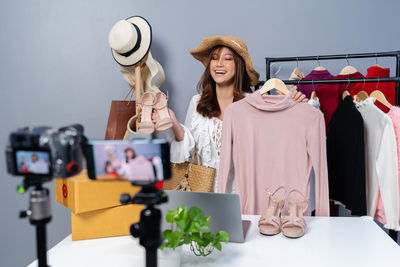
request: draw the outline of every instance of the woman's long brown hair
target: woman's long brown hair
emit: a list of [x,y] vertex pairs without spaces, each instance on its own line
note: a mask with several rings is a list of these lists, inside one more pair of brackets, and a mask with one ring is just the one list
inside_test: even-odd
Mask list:
[[[220,116],[221,112],[217,99],[216,90],[216,86],[215,82],[212,77],[210,71],[210,63],[213,53],[221,50],[222,46],[215,46],[211,51],[209,55],[207,67],[202,75],[200,80],[197,85],[197,89],[201,96],[199,102],[197,106],[197,112],[203,116],[209,118],[216,117]],[[237,101],[244,98],[243,93],[246,92],[251,93],[250,84],[250,80],[245,68],[245,64],[242,58],[234,51],[228,47],[231,52],[232,52],[236,68],[235,67],[234,86],[234,95],[233,102]]]

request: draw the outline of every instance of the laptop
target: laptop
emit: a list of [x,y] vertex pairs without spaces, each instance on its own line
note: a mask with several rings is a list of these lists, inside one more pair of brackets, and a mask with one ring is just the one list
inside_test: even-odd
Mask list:
[[243,243],[245,239],[245,236],[250,225],[250,221],[242,221],[241,217],[240,202],[239,195],[235,194],[210,193],[202,192],[176,191],[170,190],[164,190],[168,196],[168,202],[159,206],[162,212],[162,230],[169,229],[171,225],[165,221],[165,216],[168,210],[176,210],[179,205],[185,204],[189,210],[193,206],[200,208],[204,213],[206,217],[211,215],[210,222],[210,229],[207,231],[215,232],[223,230],[229,234],[229,242]]

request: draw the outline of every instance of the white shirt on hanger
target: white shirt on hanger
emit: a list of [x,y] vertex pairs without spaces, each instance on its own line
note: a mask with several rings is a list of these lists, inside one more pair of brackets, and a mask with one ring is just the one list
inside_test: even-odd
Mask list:
[[380,190],[386,221],[384,228],[396,230],[400,230],[399,223],[399,192],[398,169],[398,161],[396,147],[396,141],[393,124],[389,116],[374,105],[375,98],[370,97],[365,100],[358,102],[354,100],[355,105],[363,117],[364,123],[365,146],[366,158],[366,180],[367,202],[367,214],[374,217],[376,209],[378,196]]

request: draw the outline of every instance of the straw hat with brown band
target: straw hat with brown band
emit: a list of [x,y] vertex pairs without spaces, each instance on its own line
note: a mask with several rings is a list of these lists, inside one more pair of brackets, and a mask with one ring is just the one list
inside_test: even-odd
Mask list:
[[202,62],[205,67],[207,66],[209,55],[212,49],[216,46],[220,46],[220,45],[228,47],[235,51],[235,52],[241,56],[245,63],[246,71],[250,79],[250,85],[257,85],[259,81],[259,73],[254,69],[249,53],[248,55],[247,47],[244,41],[238,37],[230,36],[216,36],[210,37],[204,39],[198,47],[190,51],[193,57]]

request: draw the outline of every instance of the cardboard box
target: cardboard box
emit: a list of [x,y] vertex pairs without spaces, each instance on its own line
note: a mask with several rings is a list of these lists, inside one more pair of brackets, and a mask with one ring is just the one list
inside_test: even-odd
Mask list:
[[126,205],[78,214],[71,213],[72,241],[80,240],[115,236],[130,235],[130,226],[140,220],[140,212],[145,206],[128,204]]
[[55,191],[56,201],[67,207],[69,209],[76,214],[113,207],[120,206],[121,204],[119,200],[122,193],[136,194],[140,189],[140,187],[133,187],[129,181],[93,181],[88,178],[86,170],[84,170],[78,175],[72,178],[60,179],[56,179],[55,184]]
[[71,220],[72,240],[79,240],[117,236],[126,235],[130,235],[130,225],[140,220],[140,213],[144,206],[142,205],[121,205],[119,200],[122,193],[136,194],[141,188],[132,186],[129,181],[93,181],[89,179],[86,170],[74,177],[63,179],[56,179],[55,184],[55,191],[56,201],[60,203],[71,210]]

